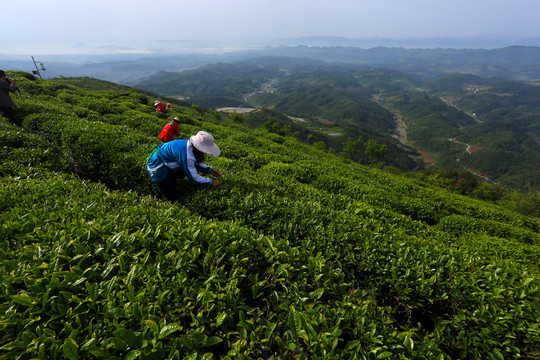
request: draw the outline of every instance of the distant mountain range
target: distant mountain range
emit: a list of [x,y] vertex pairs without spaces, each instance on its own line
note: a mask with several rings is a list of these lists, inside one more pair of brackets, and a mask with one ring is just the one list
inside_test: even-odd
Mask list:
[[[167,53],[106,55],[84,56],[48,56],[40,58],[48,69],[41,74],[46,78],[80,76],[87,76],[133,86],[143,78],[161,71],[178,72],[189,69],[194,69],[207,64],[234,62],[257,57],[285,57],[316,60],[328,63],[340,63],[361,65],[375,67],[385,67],[402,71],[422,77],[453,73],[467,73],[485,77],[499,77],[512,80],[535,81],[540,79],[540,46],[511,46],[493,49],[419,48],[391,47],[379,47],[364,48],[356,46],[318,46],[297,45],[293,46],[270,46],[254,49],[217,54],[194,53],[174,54]],[[6,69],[31,71],[35,68],[30,57],[23,58],[5,56],[0,66]],[[324,38],[328,44],[338,43],[347,44],[343,39]],[[305,39],[305,43],[324,43],[323,39],[313,40]],[[351,45],[358,42],[350,40]]]
[[281,46],[293,46],[302,45],[318,47],[355,47],[367,49],[377,47],[393,47],[413,49],[428,48],[436,49],[439,48],[470,49],[493,49],[506,47],[515,45],[524,46],[540,46],[540,38],[509,38],[505,39],[488,37],[478,37],[464,38],[460,37],[414,38],[383,38],[379,37],[365,38],[350,38],[327,36],[313,36],[297,38],[282,39],[277,42]]

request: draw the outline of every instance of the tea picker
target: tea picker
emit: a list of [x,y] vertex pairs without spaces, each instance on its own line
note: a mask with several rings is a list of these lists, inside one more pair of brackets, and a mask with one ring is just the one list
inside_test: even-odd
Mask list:
[[199,175],[199,173],[220,177],[222,173],[203,163],[206,154],[218,157],[220,154],[220,149],[216,144],[212,135],[204,131],[199,131],[196,135],[191,136],[189,140],[173,140],[160,145],[147,157],[147,172],[150,178],[161,194],[169,201],[175,201],[178,196],[176,189],[176,180],[186,177],[192,183],[207,186],[219,186],[220,182],[204,176]]
[[12,116],[15,105],[13,101],[10,96],[10,92],[14,93],[18,91],[18,88],[16,84],[14,79],[6,78],[6,73],[2,70],[0,70],[0,111],[1,115],[10,119]]
[[158,138],[164,142],[168,142],[174,140],[176,140],[180,135],[179,127],[180,121],[179,117],[174,117],[170,122],[165,125]]

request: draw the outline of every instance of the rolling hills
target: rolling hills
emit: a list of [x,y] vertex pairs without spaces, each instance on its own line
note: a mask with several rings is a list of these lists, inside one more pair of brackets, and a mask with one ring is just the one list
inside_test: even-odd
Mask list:
[[[151,105],[156,95],[89,79],[87,87],[81,79],[40,80],[26,73],[10,72],[24,92],[13,96],[17,109],[14,119],[0,119],[0,271],[2,282],[0,297],[0,359],[63,358],[72,359],[252,359],[352,359],[472,359],[539,358],[540,335],[540,221],[500,206],[451,193],[418,178],[403,177],[359,164],[287,136],[243,125],[230,116],[166,98],[174,106],[168,115],[156,113]],[[205,190],[181,181],[181,201],[171,204],[158,198],[146,175],[144,160],[158,142],[157,135],[171,116],[181,117],[183,138],[204,130],[214,135],[223,155],[206,161],[222,173],[223,185]]]
[[[493,180],[512,188],[536,191],[540,188],[540,109],[536,101],[540,88],[536,84],[459,75],[448,76],[432,79],[426,86],[426,90],[432,97],[426,100],[425,94],[409,94],[404,97],[388,98],[405,118],[410,130],[411,139],[424,143],[423,150],[440,156],[439,165],[460,165],[484,174]],[[455,138],[461,143],[469,144],[475,151],[466,153],[463,145],[448,144],[449,138]],[[440,119],[444,119],[445,125],[439,124],[438,129],[454,127],[442,133],[430,130]],[[452,111],[455,115],[449,116]]]
[[[359,138],[373,139],[387,147],[389,153],[382,159],[386,164],[411,170],[424,165],[421,160],[416,162],[411,158],[428,158],[439,167],[447,166],[470,171],[508,188],[534,192],[540,190],[540,114],[537,103],[539,88],[537,84],[506,80],[500,77],[481,77],[470,74],[447,74],[430,77],[420,77],[413,73],[408,74],[395,70],[346,64],[341,65],[310,61],[304,64],[302,60],[287,58],[259,58],[238,63],[209,65],[198,69],[180,73],[164,73],[149,77],[136,86],[166,95],[181,94],[202,107],[239,106],[257,106],[305,121],[300,122],[277,116],[271,121],[303,127],[326,136],[318,139],[338,153],[344,150],[345,144]],[[398,126],[396,120],[407,127],[406,136],[401,142],[395,140]],[[476,151],[467,152],[467,145]]]

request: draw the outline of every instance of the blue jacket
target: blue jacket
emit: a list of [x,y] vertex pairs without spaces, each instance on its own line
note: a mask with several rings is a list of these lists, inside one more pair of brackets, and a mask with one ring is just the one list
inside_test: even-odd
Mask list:
[[190,182],[198,184],[211,186],[214,180],[199,175],[198,172],[210,174],[213,169],[203,163],[197,163],[194,157],[192,143],[188,140],[174,140],[169,142],[159,145],[157,149],[149,158],[147,164],[147,171],[153,183],[157,184],[164,180],[169,171],[180,172],[187,176]]

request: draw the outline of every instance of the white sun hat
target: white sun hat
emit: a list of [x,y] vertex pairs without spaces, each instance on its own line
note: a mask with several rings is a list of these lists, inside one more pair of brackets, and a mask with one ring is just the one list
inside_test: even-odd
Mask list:
[[218,146],[214,143],[214,137],[210,134],[204,131],[200,131],[195,135],[190,137],[190,141],[195,148],[204,153],[209,154],[216,157],[220,155],[220,150]]

